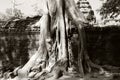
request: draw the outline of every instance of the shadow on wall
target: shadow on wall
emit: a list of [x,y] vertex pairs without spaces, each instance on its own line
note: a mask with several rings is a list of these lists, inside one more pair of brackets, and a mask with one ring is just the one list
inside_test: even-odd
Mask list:
[[39,38],[39,34],[29,34],[13,33],[8,33],[10,34],[5,33],[1,33],[0,44],[0,58],[1,64],[0,64],[3,68],[4,67],[5,70],[9,70],[14,68],[15,67],[22,65],[23,65],[28,61],[29,57],[30,57],[34,54],[37,49],[39,45],[38,46]]
[[[98,64],[101,65],[107,65],[120,66],[120,53],[119,55],[120,49],[120,27],[118,26],[112,26],[110,27],[85,27],[86,36],[87,42],[87,47],[88,53],[90,57],[93,62]],[[29,57],[30,57],[34,54],[37,49],[39,45],[39,31],[35,31],[37,32],[25,32],[21,33],[17,32],[14,33],[10,32],[9,33],[1,32],[0,36],[0,58],[2,62],[0,62],[0,66],[2,65],[5,69],[5,67],[8,68],[8,64],[10,68],[14,68],[16,66],[23,65],[28,61]],[[77,46],[77,42],[74,37],[72,40],[73,40],[72,46],[75,47]],[[75,49],[77,48],[73,48],[73,52],[77,51]]]
[[[35,52],[38,46],[39,36],[39,29],[38,32],[35,32],[36,28],[37,29],[39,28],[35,26],[31,27],[34,24],[40,19],[40,16],[36,16],[34,17],[28,17],[25,19],[16,19],[8,21],[3,25],[0,26],[0,66],[4,66],[2,67],[6,68],[11,65],[11,69],[12,68],[16,66],[23,65],[28,61],[29,57],[31,57]],[[33,30],[34,28],[34,32]]]
[[103,28],[97,27],[93,27],[85,28],[86,32],[87,42],[87,46],[88,52],[90,57],[93,62],[101,65],[109,65],[116,66],[120,66],[120,26],[110,26],[108,27],[101,27]]

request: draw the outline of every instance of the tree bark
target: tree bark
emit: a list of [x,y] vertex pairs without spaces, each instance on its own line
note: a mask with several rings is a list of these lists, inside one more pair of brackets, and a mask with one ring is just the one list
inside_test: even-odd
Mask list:
[[57,10],[59,10],[58,13],[58,20],[59,18],[58,26],[60,30],[60,40],[62,53],[60,54],[62,54],[61,59],[67,59],[67,47],[66,38],[67,40],[66,35],[66,31],[65,18],[65,12],[63,8],[64,7],[64,3],[63,5],[64,1],[62,0],[57,0]]
[[[23,68],[19,70],[18,74],[19,80],[22,80],[23,78],[27,78],[31,68],[36,64],[37,59],[40,59],[40,61],[44,61],[46,65],[47,60],[48,50],[46,45],[47,43],[46,39],[51,39],[52,34],[50,33],[54,33],[51,31],[54,31],[55,28],[53,28],[54,24],[57,20],[56,31],[56,36],[54,36],[55,40],[53,44],[58,47],[54,47],[57,49],[54,53],[54,55],[57,54],[57,55],[53,57],[56,58],[56,61],[53,62],[54,65],[49,65],[52,64],[52,60],[51,63],[48,59],[48,66],[50,67],[45,66],[48,71],[48,72],[52,72],[55,76],[59,77],[58,74],[62,72],[63,74],[68,68],[68,62],[69,58],[68,51],[68,44],[67,28],[71,28],[68,25],[68,21],[66,20],[70,19],[76,24],[78,29],[79,35],[79,45],[78,47],[80,48],[78,52],[79,58],[78,62],[79,70],[81,75],[84,76],[84,72],[82,62],[83,57],[85,50],[85,36],[84,32],[82,28],[84,26],[82,25],[85,21],[86,22],[85,18],[84,18],[82,13],[77,9],[73,0],[55,0],[54,4],[55,9],[54,7],[53,9],[52,3],[54,0],[46,0],[46,4],[47,8],[42,17],[40,20],[41,25],[40,26],[41,31],[40,34],[40,42],[38,50],[30,59],[24,66]],[[49,59],[51,57],[50,53],[49,55]],[[55,18],[53,15],[55,12]],[[48,8],[48,12],[47,10]]]
[[40,39],[38,51],[31,57],[29,61],[25,64],[23,68],[19,70],[18,75],[19,78],[20,76],[20,80],[22,80],[22,78],[27,78],[29,72],[32,67],[36,64],[36,61],[39,57],[41,60],[42,61],[46,61],[47,50],[46,47],[46,38],[48,37],[48,33],[49,19],[48,14],[47,14],[43,15],[43,17],[41,19],[41,24],[42,22],[41,27]]

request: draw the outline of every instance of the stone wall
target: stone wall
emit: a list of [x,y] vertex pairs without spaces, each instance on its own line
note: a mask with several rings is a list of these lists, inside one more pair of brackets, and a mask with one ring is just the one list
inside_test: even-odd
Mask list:
[[33,54],[37,51],[39,44],[39,32],[29,32],[31,33],[25,32],[27,33],[23,32],[25,33],[20,32],[14,33],[15,32],[10,32],[6,33],[8,32],[5,33],[1,32],[0,35],[0,62],[1,62],[0,66],[3,66],[5,70],[7,70],[15,67],[16,65],[16,67],[20,65],[24,65]]
[[[8,28],[4,28],[0,29],[0,64],[1,64],[0,66],[6,66],[8,69],[8,66],[15,66],[24,65],[32,55],[36,52],[39,45],[39,41],[40,37],[39,38],[40,31],[39,29],[31,30],[26,30],[29,27],[27,23],[27,27],[23,30],[22,31],[19,24],[19,26],[12,28],[11,26],[10,30],[8,26]],[[107,65],[105,64],[111,65],[120,66],[120,53],[119,55],[120,49],[120,26],[115,26],[97,27],[89,26],[84,28],[86,33],[87,47],[88,53],[90,57],[93,62],[102,65]],[[70,32],[76,32],[76,29],[71,29],[74,30]],[[75,40],[75,38],[73,38],[74,42],[74,43],[78,44],[77,43]],[[26,21],[22,21],[23,24]],[[75,47],[76,45],[74,44],[73,46]],[[16,24],[18,25],[18,23]],[[37,26],[36,28],[38,28]],[[76,51],[75,49],[74,51]]]
[[93,62],[101,65],[107,65],[120,66],[120,26],[107,26],[109,27],[105,27],[99,28],[101,27],[93,27],[84,29],[86,30],[86,32],[87,46],[88,52],[90,57]]

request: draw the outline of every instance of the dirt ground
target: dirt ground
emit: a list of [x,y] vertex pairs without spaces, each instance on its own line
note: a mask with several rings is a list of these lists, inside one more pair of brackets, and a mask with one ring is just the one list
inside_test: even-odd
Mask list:
[[[117,75],[109,74],[109,76],[105,74],[92,73],[91,75],[90,73],[86,75],[84,76],[86,77],[82,78],[78,76],[73,75],[75,76],[65,75],[64,76],[58,79],[54,79],[55,80],[120,80],[120,75]],[[50,79],[46,79],[49,80],[53,80],[52,78]]]
[[[81,78],[81,77],[74,75],[65,75],[58,79],[54,79],[53,77],[45,79],[43,80],[120,80],[120,76],[114,76],[112,75],[108,77],[104,75],[94,74],[87,74],[87,76],[86,74],[84,78]],[[14,80],[14,79],[6,79],[0,78],[0,80]],[[15,80],[18,80],[16,78]],[[32,80],[31,78],[30,80]],[[29,80],[29,79],[28,78],[28,80]]]

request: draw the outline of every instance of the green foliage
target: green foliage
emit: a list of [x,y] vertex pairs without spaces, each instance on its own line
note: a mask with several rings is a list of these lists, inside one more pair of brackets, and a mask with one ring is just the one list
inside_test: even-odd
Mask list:
[[120,0],[108,0],[104,3],[103,4],[103,5],[100,10],[100,14],[104,17],[102,18],[107,18],[109,15],[110,18],[114,18],[118,16],[120,13]]

